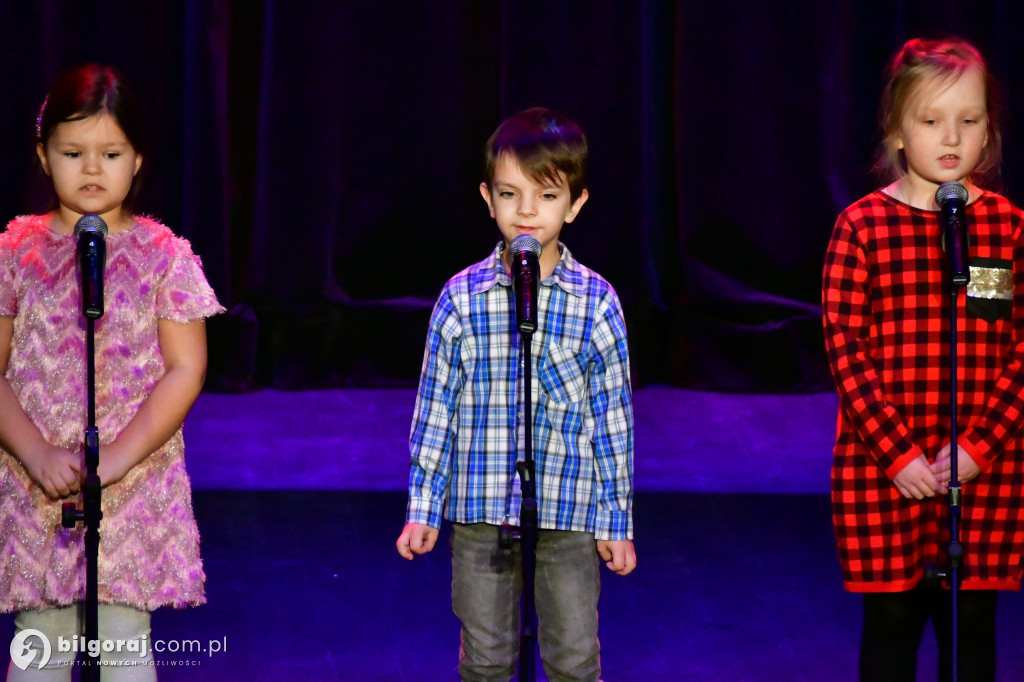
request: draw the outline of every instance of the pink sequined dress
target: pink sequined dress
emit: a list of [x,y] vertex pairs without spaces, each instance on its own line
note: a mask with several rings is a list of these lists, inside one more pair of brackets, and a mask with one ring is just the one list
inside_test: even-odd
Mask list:
[[[47,216],[20,216],[0,236],[0,316],[15,318],[7,378],[28,416],[50,443],[73,450],[81,450],[86,419],[86,342],[76,255],[76,238],[49,231]],[[152,219],[139,217],[131,229],[106,237],[107,259],[105,274],[105,315],[96,322],[96,419],[102,445],[113,440],[131,420],[165,371],[158,343],[158,318],[185,323],[223,311],[188,243]],[[151,611],[161,606],[182,607],[204,603],[204,574],[199,552],[199,536],[192,509],[190,483],[185,467],[181,428],[164,446],[138,464],[119,482],[104,488],[99,561],[99,600]],[[0,448],[0,612],[53,608],[85,599],[84,530],[61,528],[61,501],[50,501],[17,459]]]

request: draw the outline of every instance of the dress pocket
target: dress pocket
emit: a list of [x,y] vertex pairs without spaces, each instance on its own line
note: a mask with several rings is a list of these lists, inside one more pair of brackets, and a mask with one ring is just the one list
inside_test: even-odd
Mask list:
[[969,316],[977,317],[982,319],[989,323],[994,323],[1000,319],[1009,320],[1012,314],[1012,301],[1004,300],[977,298],[968,296],[966,300],[966,308]]
[[1009,320],[1012,314],[1013,278],[1012,262],[1008,260],[987,258],[972,258],[970,265],[970,281],[967,287],[966,309],[969,316],[980,318],[992,324],[1000,319]]
[[583,354],[568,348],[552,344],[548,347],[547,352],[539,364],[538,377],[542,390],[549,400],[558,403],[575,403],[584,399],[586,392],[587,363]]

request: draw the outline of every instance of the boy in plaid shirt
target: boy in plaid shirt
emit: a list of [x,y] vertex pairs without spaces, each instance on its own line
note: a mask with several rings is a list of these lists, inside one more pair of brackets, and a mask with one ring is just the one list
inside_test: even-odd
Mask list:
[[522,586],[518,543],[510,550],[499,547],[499,526],[518,525],[521,497],[515,464],[523,451],[522,367],[524,348],[516,326],[508,246],[518,235],[529,234],[541,243],[538,325],[529,350],[534,365],[533,426],[539,526],[535,590],[541,655],[549,680],[597,680],[601,677],[596,613],[600,586],[599,557],[616,573],[626,575],[637,565],[632,542],[632,484],[633,424],[626,331],[619,299],[606,280],[577,262],[558,238],[564,223],[572,222],[589,196],[586,187],[587,143],[580,129],[571,121],[545,109],[529,109],[505,120],[486,144],[486,177],[479,189],[503,237],[489,257],[459,273],[445,285],[432,314],[410,438],[411,466],[407,520],[396,547],[407,560],[433,550],[442,516],[452,522],[453,610],[462,623],[459,671],[464,680],[510,680],[515,673],[519,642],[519,602]]
[[823,303],[826,346],[840,401],[832,480],[833,516],[846,589],[865,594],[860,664],[861,680],[914,680],[917,652],[926,623],[931,619],[940,645],[940,680],[951,676],[951,607],[949,591],[924,579],[927,565],[945,566],[949,524],[945,495],[950,478],[949,360],[950,294],[935,194],[941,182],[957,181],[967,188],[970,282],[958,301],[958,478],[963,483],[961,540],[965,549],[960,597],[960,680],[995,680],[995,590],[1020,588],[1024,542],[1024,442],[1020,428],[1024,406],[1024,214],[1006,199],[976,185],[997,175],[1001,152],[1000,131],[992,100],[991,76],[978,51],[959,39],[907,42],[894,60],[882,107],[884,137],[879,166],[895,181],[848,207],[838,218],[825,262]]

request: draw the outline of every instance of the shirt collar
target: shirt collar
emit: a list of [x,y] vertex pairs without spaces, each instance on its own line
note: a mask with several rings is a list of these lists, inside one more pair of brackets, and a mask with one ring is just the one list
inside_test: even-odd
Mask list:
[[[470,290],[473,295],[486,292],[497,285],[511,287],[511,279],[504,267],[501,259],[506,245],[501,240],[487,258],[472,268]],[[581,266],[573,257],[570,251],[563,243],[559,242],[560,259],[551,275],[540,283],[543,286],[557,286],[567,293],[576,296],[582,296],[583,279]]]

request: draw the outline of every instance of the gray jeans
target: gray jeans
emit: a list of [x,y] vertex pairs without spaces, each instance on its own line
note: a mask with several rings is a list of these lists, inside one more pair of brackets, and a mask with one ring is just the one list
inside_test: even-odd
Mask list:
[[[458,672],[466,682],[510,681],[515,673],[519,650],[522,580],[519,542],[510,549],[498,548],[498,527],[488,524],[452,524],[453,609],[462,624]],[[596,682],[600,676],[597,605],[600,589],[599,559],[593,534],[579,532],[540,530],[538,538],[535,589],[539,646],[544,668],[550,682],[586,681]]]

